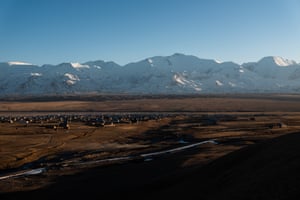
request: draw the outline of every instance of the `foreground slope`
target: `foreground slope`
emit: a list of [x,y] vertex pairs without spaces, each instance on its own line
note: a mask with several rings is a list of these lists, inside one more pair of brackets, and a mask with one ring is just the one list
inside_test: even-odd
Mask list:
[[265,142],[250,146],[227,155],[187,175],[183,178],[179,180],[162,184],[159,190],[150,197],[153,197],[183,199],[262,199],[266,200],[285,199],[299,199],[300,195],[299,187],[300,183],[300,148],[299,144],[300,138],[300,133],[296,133],[279,137]]

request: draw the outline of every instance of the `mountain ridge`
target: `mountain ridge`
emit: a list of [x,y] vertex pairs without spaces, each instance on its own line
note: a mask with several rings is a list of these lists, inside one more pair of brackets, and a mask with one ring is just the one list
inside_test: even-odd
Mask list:
[[176,53],[169,56],[155,56],[143,59],[137,62],[132,62],[125,65],[120,65],[112,61],[107,61],[99,60],[80,63],[73,62],[54,65],[47,64],[39,66],[25,62],[15,61],[0,63],[1,74],[0,75],[0,96],[27,95],[38,95],[55,94],[60,95],[92,93],[117,93],[140,94],[187,94],[220,93],[298,93],[300,90],[300,64],[294,61],[277,56],[268,56],[263,58],[256,62],[251,62],[240,64],[229,61],[225,62],[221,62],[211,59],[202,59],[192,55],[187,55]]

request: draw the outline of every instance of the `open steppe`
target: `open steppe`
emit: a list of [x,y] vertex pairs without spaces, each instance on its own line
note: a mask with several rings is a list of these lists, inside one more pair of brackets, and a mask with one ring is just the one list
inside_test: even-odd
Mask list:
[[[0,101],[0,116],[2,121],[0,125],[0,199],[18,199],[27,197],[32,199],[77,198],[99,199],[103,197],[156,199],[163,198],[191,198],[195,196],[204,199],[255,199],[287,199],[300,196],[296,189],[297,179],[296,169],[300,166],[297,159],[299,148],[297,144],[300,130],[300,95],[290,95],[270,94],[264,95],[169,96],[117,98],[73,99],[49,101]],[[69,127],[65,127],[58,125],[67,119]],[[175,149],[194,144],[200,144],[184,149]],[[203,141],[214,141],[210,143],[201,144]]]
[[231,95],[197,95],[192,96],[184,95],[180,96],[175,95],[137,96],[112,95],[102,96],[80,96],[58,97],[40,98],[42,97],[25,97],[21,100],[15,99],[14,98],[10,99],[2,98],[0,106],[0,112],[8,112],[8,113],[21,111],[28,112],[88,112],[160,112],[245,112],[249,111],[254,112],[275,112],[279,111],[290,112],[300,112],[300,95],[294,94],[257,94]]

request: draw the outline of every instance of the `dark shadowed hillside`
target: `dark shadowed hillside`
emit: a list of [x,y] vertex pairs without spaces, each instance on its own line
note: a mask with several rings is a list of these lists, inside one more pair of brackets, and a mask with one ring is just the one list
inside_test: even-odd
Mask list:
[[299,184],[300,186],[300,134],[296,133],[273,139],[269,141],[250,146],[227,155],[219,159],[188,175],[180,181],[162,185],[158,192],[152,195],[153,199],[157,197],[168,199],[172,197],[178,199],[262,199],[266,200],[283,199],[299,199],[300,195]]

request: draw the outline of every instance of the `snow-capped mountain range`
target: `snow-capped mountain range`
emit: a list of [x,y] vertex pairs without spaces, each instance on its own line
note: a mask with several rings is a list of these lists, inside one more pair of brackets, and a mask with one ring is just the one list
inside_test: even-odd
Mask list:
[[0,96],[21,95],[62,95],[66,94],[105,93],[152,94],[195,94],[218,93],[262,93],[269,92],[274,93],[281,92],[290,93],[300,92],[300,64],[295,61],[273,56],[265,57],[257,62],[250,62],[239,65],[233,62],[220,62],[215,60],[203,59],[194,56],[178,54],[164,57],[158,56],[149,58],[133,63],[121,66],[113,62],[97,61],[92,61],[84,63],[62,63],[58,65],[45,65],[39,66],[28,63],[20,62],[6,62],[0,63]]

